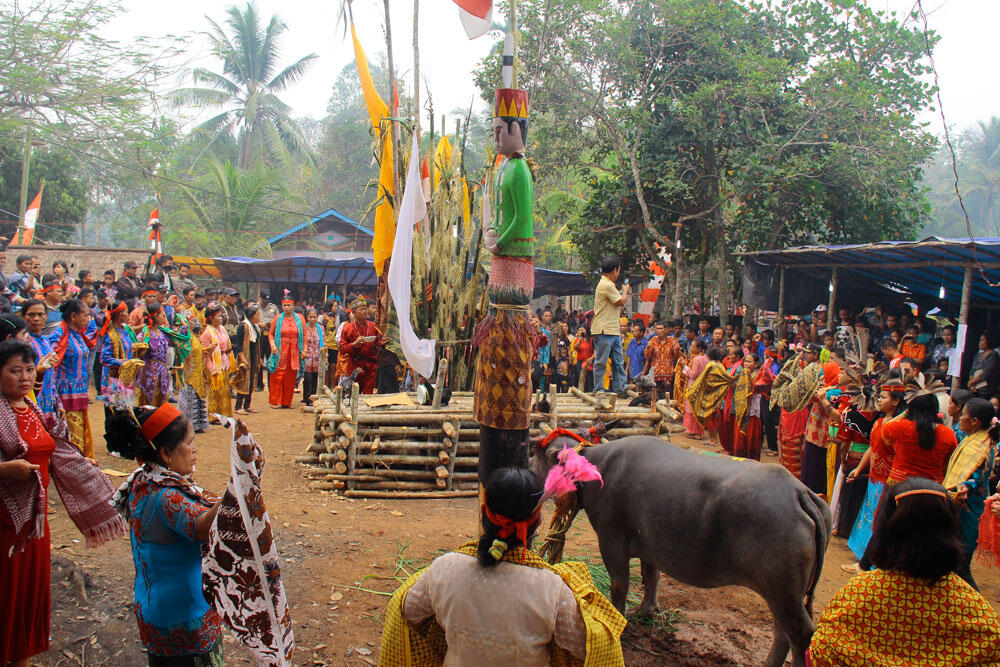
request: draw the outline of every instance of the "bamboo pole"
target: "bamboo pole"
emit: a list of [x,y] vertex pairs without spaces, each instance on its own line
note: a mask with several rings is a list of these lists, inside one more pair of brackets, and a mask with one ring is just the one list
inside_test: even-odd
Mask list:
[[784,338],[785,334],[785,301],[786,279],[786,267],[782,266],[780,269],[779,290],[778,311],[778,324],[777,328],[779,338]]
[[344,492],[344,496],[350,498],[385,499],[436,499],[457,498],[474,497],[478,495],[477,489],[470,489],[468,490],[438,491],[406,491],[392,492],[368,490],[349,490]]
[[598,401],[596,397],[588,395],[580,389],[576,387],[570,387],[569,389],[571,394],[591,406],[596,406]]
[[432,401],[432,409],[437,410],[441,409],[441,403],[446,381],[448,369],[448,357],[443,357],[439,360],[436,378],[436,384],[434,390],[434,395]]
[[837,324],[834,320],[836,305],[839,271],[839,267],[835,266],[831,268],[831,278],[829,288],[829,297],[827,315],[827,331],[834,331]]
[[[973,267],[970,265],[965,267],[961,298],[959,318],[959,331],[963,330],[967,332],[970,306],[971,292],[971,288],[973,276]],[[961,376],[962,358],[964,354],[965,342],[965,336],[960,338],[962,343],[961,347],[956,346],[956,353],[958,357],[957,365],[959,370],[959,374],[952,377],[952,383],[951,387],[952,391],[959,389],[961,385]]]
[[[345,432],[344,434],[351,441],[348,450],[347,471],[353,473],[356,467],[357,461],[357,437],[356,439],[359,407],[359,401],[360,387],[355,381],[351,386],[350,413],[351,427],[349,433]],[[348,482],[348,488],[354,488],[353,482]],[[341,423],[341,428],[345,425]]]

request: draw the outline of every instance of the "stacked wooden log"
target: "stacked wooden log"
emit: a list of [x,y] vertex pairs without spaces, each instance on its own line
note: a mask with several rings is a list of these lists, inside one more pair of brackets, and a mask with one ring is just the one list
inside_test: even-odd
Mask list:
[[[348,396],[341,386],[331,390],[324,386],[313,399],[314,427],[313,437],[304,455],[296,457],[296,461],[305,464],[311,487],[319,490],[335,490],[354,498],[444,498],[476,495],[479,446],[479,426],[473,415],[472,392],[455,392],[447,406],[394,405],[374,408],[365,405],[355,383]],[[532,437],[543,436],[557,426],[569,428],[587,427],[599,422],[623,421],[604,435],[609,439],[631,435],[669,435],[679,415],[664,404],[657,404],[654,409],[625,407],[602,392],[590,395],[575,389],[569,394],[548,393],[548,412],[532,412],[530,433]]]

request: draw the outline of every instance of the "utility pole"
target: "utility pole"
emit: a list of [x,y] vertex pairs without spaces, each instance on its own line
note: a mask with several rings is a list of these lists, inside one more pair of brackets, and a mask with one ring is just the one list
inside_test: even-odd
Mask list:
[[27,208],[27,201],[29,185],[31,147],[31,129],[30,125],[26,125],[24,131],[24,144],[22,154],[22,162],[19,207],[19,214],[16,238],[20,239],[23,222]]
[[682,254],[681,231],[683,227],[683,223],[678,222],[674,223],[675,231],[675,249],[674,258],[676,274],[675,275],[673,314],[673,319],[679,319],[683,316],[682,277]]

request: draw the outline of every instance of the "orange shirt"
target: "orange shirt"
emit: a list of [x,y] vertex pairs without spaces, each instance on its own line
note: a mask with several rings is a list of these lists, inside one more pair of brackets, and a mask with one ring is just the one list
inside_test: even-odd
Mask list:
[[914,359],[922,365],[925,359],[927,351],[925,346],[914,341],[910,340],[906,340],[901,343],[900,352],[903,357],[908,357]]
[[916,423],[906,418],[883,424],[881,431],[882,445],[887,453],[893,456],[892,469],[888,480],[893,483],[901,482],[911,477],[921,477],[933,480],[939,484],[943,481],[945,469],[950,458],[958,443],[953,430],[939,423],[935,429],[935,444],[932,450],[923,450],[918,443]]
[[655,380],[668,380],[673,377],[675,364],[680,352],[679,346],[673,337],[668,336],[662,339],[655,335],[647,343],[644,353],[645,358],[650,361],[650,367],[653,372]]

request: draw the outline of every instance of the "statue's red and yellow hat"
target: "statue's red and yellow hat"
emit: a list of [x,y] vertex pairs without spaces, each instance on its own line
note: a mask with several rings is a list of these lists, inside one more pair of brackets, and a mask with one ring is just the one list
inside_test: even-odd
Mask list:
[[525,119],[529,118],[528,96],[527,90],[502,88],[495,91],[495,99],[493,117],[502,118],[512,118]]

